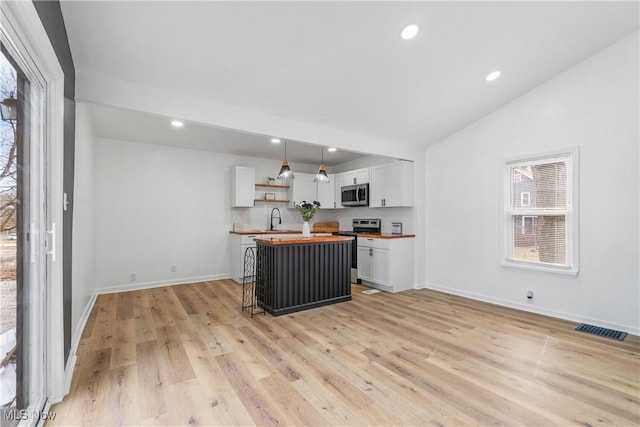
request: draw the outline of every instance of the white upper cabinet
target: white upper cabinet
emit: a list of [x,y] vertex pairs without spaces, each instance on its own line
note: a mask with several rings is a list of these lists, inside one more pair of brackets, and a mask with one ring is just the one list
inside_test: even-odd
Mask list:
[[331,209],[335,208],[335,174],[328,174],[329,179],[329,183],[317,183],[317,199],[321,204],[320,209]]
[[255,169],[250,167],[236,166],[232,166],[230,175],[231,189],[231,207],[254,207],[255,189]]
[[334,177],[334,208],[339,209],[343,209],[344,207],[341,203],[341,189],[344,184],[343,183],[344,173],[339,173],[341,174],[335,174]]
[[318,192],[316,182],[314,182],[315,174],[301,173],[295,172],[295,179],[289,181],[291,195],[289,198],[291,202],[290,207],[295,207],[295,205],[303,201],[311,203],[316,200],[318,200]]
[[396,207],[400,206],[409,207],[413,206],[414,202],[414,179],[413,162],[405,161],[398,161],[393,163],[370,168],[370,173],[371,179],[369,192],[370,196],[370,207]]
[[369,183],[370,181],[370,168],[363,168],[365,169],[360,169],[343,173],[343,179],[342,186]]

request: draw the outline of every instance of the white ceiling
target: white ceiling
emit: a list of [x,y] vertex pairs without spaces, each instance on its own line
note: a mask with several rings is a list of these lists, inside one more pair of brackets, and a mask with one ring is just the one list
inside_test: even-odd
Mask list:
[[[265,159],[282,160],[284,156],[284,141],[279,144],[270,143],[270,137],[194,123],[185,122],[182,128],[171,127],[170,118],[136,111],[91,104],[89,106],[96,135],[106,138],[129,141],[136,141],[239,155]],[[286,140],[287,158],[294,168],[296,164],[302,163],[319,165],[324,150],[324,164],[330,167],[365,156],[366,154],[340,150],[328,153],[327,147],[321,147],[303,142]]]
[[[204,98],[227,105],[335,128],[380,139],[425,147],[460,129],[638,29],[638,2],[559,2],[399,2],[276,2],[62,1],[62,9],[76,69]],[[409,23],[419,23],[421,30],[416,38],[406,42],[399,37],[400,30]],[[150,133],[145,120],[131,120],[131,137]],[[499,68],[503,77],[489,84],[484,76]],[[108,121],[109,109],[96,109],[97,122]]]

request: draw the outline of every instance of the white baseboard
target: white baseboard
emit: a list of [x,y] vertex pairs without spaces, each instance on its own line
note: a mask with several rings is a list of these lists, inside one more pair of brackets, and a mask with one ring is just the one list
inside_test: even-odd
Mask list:
[[635,335],[640,335],[640,328],[633,326],[620,324],[608,321],[550,309],[532,305],[524,304],[512,301],[458,289],[450,288],[430,283],[425,283],[424,288],[464,297],[524,311],[547,316],[580,323],[584,323],[607,328],[626,332]]
[[[77,358],[77,352],[80,340],[85,328],[86,324],[95,304],[97,297],[97,292],[94,291],[86,305],[80,318],[76,326],[72,340],[68,359],[65,367],[64,376],[65,383],[64,386],[64,398],[69,392]],[[62,400],[62,397],[56,401],[50,402],[55,404]]]
[[207,281],[222,280],[231,278],[231,274],[218,274],[220,275],[201,276],[176,279],[151,282],[147,282],[124,284],[109,286],[96,289],[97,295],[139,290],[155,288],[159,287],[176,285],[196,283]]

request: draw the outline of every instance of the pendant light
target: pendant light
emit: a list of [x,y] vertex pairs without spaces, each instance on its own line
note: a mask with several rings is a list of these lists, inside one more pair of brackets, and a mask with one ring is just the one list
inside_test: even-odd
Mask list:
[[318,172],[315,177],[314,182],[325,183],[329,183],[330,181],[325,168],[323,156],[324,154],[324,147],[321,147],[321,164],[320,164]]
[[293,173],[288,163],[286,153],[286,139],[284,142],[285,152],[285,154],[280,171],[277,177],[279,179],[293,179],[295,178]]

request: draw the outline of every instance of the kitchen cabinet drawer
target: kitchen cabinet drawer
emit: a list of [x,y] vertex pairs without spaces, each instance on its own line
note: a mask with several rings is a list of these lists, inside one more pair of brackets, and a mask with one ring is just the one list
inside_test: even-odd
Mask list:
[[255,245],[255,243],[254,239],[259,236],[261,235],[257,234],[253,234],[251,235],[242,235],[240,236],[241,240],[241,245],[244,245],[251,244]]
[[373,248],[386,249],[390,249],[390,239],[371,238],[365,237],[359,237],[357,241],[359,246],[364,246]]

